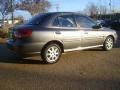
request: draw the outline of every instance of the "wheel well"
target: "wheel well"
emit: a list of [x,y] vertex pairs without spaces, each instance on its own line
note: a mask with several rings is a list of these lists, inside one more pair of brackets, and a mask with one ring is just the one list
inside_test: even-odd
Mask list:
[[59,41],[55,40],[51,41],[50,41],[44,45],[43,49],[48,45],[52,44],[56,44],[59,45],[62,51],[63,52],[64,52],[64,48],[63,44]]
[[115,42],[115,39],[113,35],[109,35],[108,37],[112,37],[114,42]]

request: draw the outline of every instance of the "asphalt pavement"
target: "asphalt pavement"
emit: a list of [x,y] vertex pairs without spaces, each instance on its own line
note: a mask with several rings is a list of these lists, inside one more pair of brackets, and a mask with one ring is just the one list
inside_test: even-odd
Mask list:
[[119,44],[120,46],[120,42],[119,40],[115,48],[110,51],[104,51],[100,48],[81,51],[70,52],[62,55],[60,61],[55,64],[50,64],[50,65],[42,63],[40,56],[30,57],[22,61],[19,61],[17,56],[9,52],[4,44],[0,44],[0,90],[120,90],[120,49]]

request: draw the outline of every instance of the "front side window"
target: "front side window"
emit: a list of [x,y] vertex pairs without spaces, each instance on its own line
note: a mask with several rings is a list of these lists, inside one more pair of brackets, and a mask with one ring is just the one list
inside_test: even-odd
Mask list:
[[80,27],[85,28],[91,28],[97,24],[94,22],[94,21],[87,17],[83,16],[81,16],[77,15],[76,18],[77,21]]
[[74,19],[72,15],[62,15],[64,16],[59,16],[54,20],[53,25],[53,26],[62,27],[76,27],[76,24]]

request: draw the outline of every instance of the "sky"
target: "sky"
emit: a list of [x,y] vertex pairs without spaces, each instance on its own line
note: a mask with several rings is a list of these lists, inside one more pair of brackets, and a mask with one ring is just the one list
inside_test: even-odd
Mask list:
[[88,3],[88,2],[92,2],[97,3],[97,0],[51,0],[52,6],[51,10],[49,11],[56,11],[56,5],[59,5],[59,11],[78,11],[83,10]]
[[[88,4],[88,3],[92,3],[90,2],[94,3],[99,6],[102,5],[104,5],[108,7],[109,10],[109,4],[110,0],[47,0],[50,1],[52,6],[49,11],[52,12],[56,12],[57,11],[56,7],[58,4],[59,8],[59,11],[67,11],[70,12],[68,11],[73,12],[83,11]],[[25,11],[18,10],[14,12],[14,16],[16,17],[19,16],[23,16],[25,19],[26,20],[30,19],[32,17],[29,12]],[[120,0],[112,0],[112,8],[115,8],[120,10]],[[10,16],[11,15],[7,16],[10,17]]]
[[[31,18],[32,17],[30,13],[28,11],[20,10],[15,10],[13,14],[14,14],[14,17],[23,16],[24,19],[27,20]],[[11,14],[10,14],[5,17],[7,18],[11,18]]]
[[[79,11],[83,11],[88,4],[89,3],[93,2],[94,3],[99,6],[102,5],[104,5],[108,7],[109,9],[109,4],[110,0],[50,0],[52,4],[52,9],[51,7],[50,11],[58,11],[56,9],[56,5],[59,5],[59,11],[74,11],[72,12]],[[112,8],[115,8],[120,9],[120,0],[112,0]]]

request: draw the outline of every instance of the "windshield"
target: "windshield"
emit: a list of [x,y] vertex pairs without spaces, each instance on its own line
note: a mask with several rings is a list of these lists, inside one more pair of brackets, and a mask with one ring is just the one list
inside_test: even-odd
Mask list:
[[31,19],[24,24],[28,25],[39,25],[45,21],[49,14],[47,14],[43,13],[45,14],[40,14],[36,15]]

